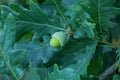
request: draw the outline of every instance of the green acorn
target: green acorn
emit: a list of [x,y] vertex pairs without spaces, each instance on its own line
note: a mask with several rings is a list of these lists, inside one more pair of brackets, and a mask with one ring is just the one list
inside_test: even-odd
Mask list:
[[63,47],[65,44],[67,40],[67,36],[66,33],[61,31],[62,32],[57,32],[53,34],[51,40],[50,41],[50,45],[53,47]]

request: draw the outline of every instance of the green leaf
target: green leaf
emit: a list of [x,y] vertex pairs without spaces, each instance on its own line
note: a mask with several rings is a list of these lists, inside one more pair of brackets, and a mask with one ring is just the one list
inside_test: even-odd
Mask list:
[[71,68],[72,68],[75,73],[82,74],[86,74],[87,72],[87,66],[88,66],[93,55],[95,51],[96,47],[96,43],[94,41],[86,40],[82,40],[78,42],[74,40],[70,40],[63,49],[56,53],[51,60],[48,61],[46,65],[48,66],[54,63],[56,63],[60,64],[61,68],[66,68],[64,67]]
[[9,71],[7,67],[6,68],[6,64],[3,57],[0,57],[0,74],[5,74]]
[[[74,72],[84,75],[85,74],[87,74],[87,68],[90,63],[91,58],[92,58],[96,48],[96,43],[92,42],[88,42],[92,44],[82,44],[87,46],[85,47],[84,48],[77,51],[76,50],[76,54],[73,60],[77,62],[75,64],[71,64],[68,66],[74,69]],[[78,68],[78,66],[79,66],[79,67]]]
[[115,8],[113,6],[113,2],[114,4],[115,0],[89,0],[89,4],[88,5],[84,5],[83,8],[85,9],[92,19],[91,22],[97,23],[96,24],[96,29],[98,32],[98,34],[100,34],[104,32],[105,30],[106,32],[108,28],[116,26],[115,25],[115,23],[111,22],[110,19],[115,17],[116,13],[115,12]]
[[0,68],[1,68],[5,66],[6,65],[4,60],[3,59],[5,58],[1,57],[0,58],[0,65],[1,63]]
[[3,80],[9,80],[8,76],[6,75],[0,75],[0,79]]
[[85,23],[81,23],[83,24],[77,29],[75,35],[74,33],[74,38],[79,39],[79,38],[83,38],[87,37],[94,38],[94,32],[95,24],[86,22],[83,22]]
[[[33,2],[38,3],[39,0],[32,0]],[[26,0],[26,4],[29,4],[30,0]]]
[[119,47],[116,51],[117,55],[117,56],[120,60],[120,49]]
[[20,64],[25,60],[27,53],[26,51],[20,50],[14,50],[11,52],[10,59],[12,65],[16,65]]
[[1,50],[5,51],[3,52],[9,51],[12,47],[13,49],[14,44],[16,31],[15,20],[12,14],[9,14],[9,15],[6,20],[2,31],[1,30],[0,39],[1,37],[0,42],[0,46]]
[[80,78],[81,76],[81,80],[99,80],[98,77],[91,75],[81,75]]
[[19,19],[18,23],[19,22],[17,29],[18,34],[19,32],[18,37],[22,36],[25,32],[32,30],[34,30],[36,33],[35,38],[38,38],[36,39],[43,37],[43,35],[48,34],[50,34],[56,31],[57,30],[63,30],[63,31],[66,29],[62,28],[62,27],[61,23],[57,23],[56,21],[56,23],[48,18],[48,17],[42,10],[38,5],[31,1],[30,2],[30,10],[27,9],[22,7],[23,6],[21,6],[17,4],[11,4],[11,8],[17,12],[18,10],[19,15],[17,14],[13,15],[15,16]]
[[[29,62],[31,65],[31,66],[35,66],[34,67],[38,65],[41,66],[43,66],[43,63],[47,63],[48,62],[51,57],[52,59],[52,56],[56,53],[54,52],[59,51],[49,46],[48,43],[41,43],[37,41],[36,42],[24,43],[20,44],[22,43],[16,43],[15,48],[18,49],[27,50],[28,53],[26,58],[26,62],[25,63]],[[47,37],[46,39],[48,40]]]
[[34,33],[32,30],[31,32],[27,32],[27,33],[23,35],[19,41],[20,42],[28,42],[32,41],[32,40]]
[[39,68],[37,72],[40,76],[40,79],[42,80],[46,80],[48,76],[48,72],[51,72],[53,69],[51,67],[47,68],[46,67],[43,67]]
[[52,73],[48,75],[48,80],[80,80],[79,75],[73,72],[74,71],[70,68],[68,68],[64,70],[59,70],[58,66],[55,64],[54,67],[54,69]]
[[120,32],[120,27],[118,23],[117,26],[116,26],[112,28],[111,27],[111,31],[112,43],[113,44],[117,46],[119,46],[120,44],[119,45],[120,39],[120,34],[119,30]]
[[[52,6],[48,4],[41,4],[40,6],[42,10],[48,17],[52,19],[53,13],[54,15],[54,10]],[[56,22],[57,22],[57,21],[56,20]]]
[[[71,26],[73,30],[75,30],[74,38],[78,39],[81,38],[89,37],[94,38],[94,32],[95,24],[93,23],[88,22],[87,19],[90,19],[89,15],[86,13],[82,7],[83,3],[84,5],[88,3],[88,1],[81,1],[83,0],[79,1],[76,0],[74,3],[70,3],[73,4],[68,6],[67,7],[68,10],[64,13],[71,18],[68,20],[69,22],[72,26]],[[67,5],[67,2],[66,3]]]
[[66,15],[65,16],[64,11],[66,11],[65,7],[62,5],[62,0],[46,0],[46,3],[52,5],[54,8],[57,14],[59,14],[61,18],[61,22],[66,25],[64,25],[65,27],[70,23],[68,23]]
[[16,31],[15,20],[12,14],[9,14],[6,20],[5,21],[4,27],[1,29],[0,34],[0,51],[1,55],[0,53],[1,57],[0,55],[1,60],[0,58],[1,67],[0,65],[1,71],[0,73],[4,73],[4,74],[8,72],[9,71],[9,67],[7,66],[10,66],[9,60],[8,56],[9,57],[8,55],[10,55],[10,51],[11,51],[14,45]]
[[24,73],[24,69],[20,68],[21,67],[14,66],[13,69],[19,79],[21,79],[23,77]]
[[97,76],[99,73],[100,70],[101,72],[101,66],[102,56],[100,55],[96,58],[98,59],[95,59],[91,60],[91,61],[88,67],[87,72],[89,74]]
[[[74,38],[78,38],[76,39],[81,38],[82,38],[86,36],[84,33],[86,33],[87,29],[86,29],[82,27],[82,28],[81,30],[81,26],[85,25],[86,23],[92,25],[92,23],[90,23],[86,20],[90,18],[88,14],[86,13],[82,7],[83,3],[85,6],[88,2],[88,0],[73,0],[73,2],[67,0],[63,0],[63,3],[67,10],[65,13],[66,16],[67,14],[68,18],[69,19],[67,19],[70,25],[71,25],[71,29],[75,32]],[[89,30],[88,32],[90,32],[90,34],[88,33],[87,33],[87,37],[89,35],[90,37],[91,31]],[[92,27],[88,27],[91,28],[92,30]]]
[[[81,5],[85,4],[84,5],[89,2],[85,0],[81,1],[83,0],[73,0],[72,2],[67,0],[63,0],[63,2],[64,5],[67,9],[68,10],[64,13],[71,18],[69,20],[70,25],[71,23],[74,24],[76,23],[79,18],[80,22],[80,23],[84,21],[85,20],[86,22],[86,18],[88,18],[89,17],[84,10]],[[73,29],[75,27],[74,25]],[[68,5],[70,6],[67,6]],[[73,23],[73,21],[74,21],[74,22]]]
[[[12,52],[11,51],[13,50],[15,41],[16,31],[15,19],[11,13],[10,13],[5,21],[3,29],[1,31],[0,38],[1,36],[0,41],[0,46],[1,54],[0,58],[3,60],[0,60],[0,63],[2,63],[1,70],[1,72],[0,73],[5,74],[9,74],[7,73],[12,74],[11,78],[14,79],[18,80],[21,76],[22,77],[22,74],[20,77],[20,75],[17,76],[13,69],[13,66],[11,66],[10,59]],[[3,65],[4,64],[6,65]]]
[[39,74],[38,76],[37,69],[35,68],[30,68],[25,78],[25,80],[41,80]]
[[115,74],[113,77],[113,80],[119,80],[120,79],[120,75],[119,74]]
[[62,6],[65,6],[63,7],[68,8],[70,6],[80,2],[80,0],[70,0],[72,1],[66,0],[62,0],[61,4],[62,2]]

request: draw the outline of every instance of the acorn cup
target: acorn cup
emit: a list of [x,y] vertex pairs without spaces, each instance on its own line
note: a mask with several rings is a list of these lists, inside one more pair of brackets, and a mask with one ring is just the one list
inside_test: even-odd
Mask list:
[[53,34],[51,40],[50,39],[50,44],[51,46],[56,48],[57,47],[62,47],[66,44],[67,40],[67,34],[65,32],[59,31],[61,32],[57,32]]

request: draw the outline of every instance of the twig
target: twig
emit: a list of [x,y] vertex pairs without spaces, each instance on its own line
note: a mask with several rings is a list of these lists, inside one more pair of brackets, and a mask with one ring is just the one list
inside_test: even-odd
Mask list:
[[114,73],[117,69],[117,66],[118,62],[117,60],[114,64],[107,69],[101,74],[99,76],[99,80],[104,80],[110,75]]
[[93,38],[87,37],[87,38],[95,41],[101,43],[108,45],[113,48],[117,48],[120,47],[120,46],[112,44],[112,43],[107,42],[99,40]]

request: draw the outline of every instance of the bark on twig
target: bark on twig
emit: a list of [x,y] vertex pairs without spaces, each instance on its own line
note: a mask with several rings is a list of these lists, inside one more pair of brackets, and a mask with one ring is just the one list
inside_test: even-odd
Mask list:
[[101,74],[99,76],[99,80],[104,80],[110,75],[114,73],[116,73],[114,72],[118,69],[117,68],[118,61],[117,61],[107,69]]

